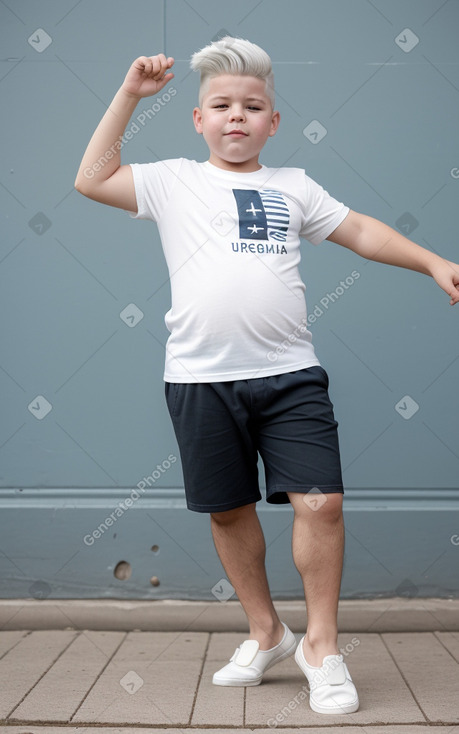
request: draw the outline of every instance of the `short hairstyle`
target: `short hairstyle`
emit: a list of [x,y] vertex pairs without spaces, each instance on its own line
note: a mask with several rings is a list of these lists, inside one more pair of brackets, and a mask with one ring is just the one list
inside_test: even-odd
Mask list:
[[210,79],[221,74],[240,74],[254,76],[266,81],[265,92],[269,99],[273,110],[275,105],[274,82],[274,76],[270,57],[261,47],[247,40],[226,36],[194,53],[191,58],[190,65],[193,70],[201,72],[199,95],[199,107],[202,107],[203,98],[209,87]]

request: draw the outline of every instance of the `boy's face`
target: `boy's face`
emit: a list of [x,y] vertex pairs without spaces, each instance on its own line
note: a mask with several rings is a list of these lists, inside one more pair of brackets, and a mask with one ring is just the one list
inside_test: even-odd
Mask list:
[[[208,90],[202,101],[202,108],[194,108],[193,117],[196,131],[203,135],[210,151],[209,162],[223,169],[236,171],[247,172],[259,170],[258,156],[268,137],[275,135],[280,121],[280,113],[272,111],[271,104],[265,92],[265,81],[255,77],[244,75],[222,74],[210,79]],[[230,132],[236,129],[242,130],[246,135],[234,135]]]

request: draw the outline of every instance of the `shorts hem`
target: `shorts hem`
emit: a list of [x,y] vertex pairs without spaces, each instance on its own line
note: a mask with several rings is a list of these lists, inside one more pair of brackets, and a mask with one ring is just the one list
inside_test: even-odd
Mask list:
[[187,508],[192,511],[205,513],[220,512],[244,506],[248,504],[255,503],[262,499],[261,493],[259,496],[247,496],[238,500],[235,500],[231,502],[223,503],[216,505],[206,505],[193,503],[187,501]]
[[318,490],[324,494],[340,493],[344,495],[344,488],[342,484],[316,485],[309,485],[304,486],[292,485],[276,485],[268,490],[267,489],[266,501],[272,504],[285,504],[290,502],[286,492],[306,494],[310,492],[314,489]]

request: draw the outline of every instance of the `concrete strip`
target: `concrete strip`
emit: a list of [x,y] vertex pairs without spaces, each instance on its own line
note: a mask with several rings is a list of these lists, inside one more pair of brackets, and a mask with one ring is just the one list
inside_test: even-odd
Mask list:
[[414,633],[410,635],[402,635],[398,633],[387,633],[382,636],[420,707],[423,711],[428,721],[433,722],[454,724],[459,723],[459,665],[441,643],[433,633]]
[[[109,631],[132,631],[136,630],[157,631],[186,630],[200,632],[248,632],[248,625],[246,617],[239,602],[163,600],[114,600],[110,599],[62,600],[8,599],[0,601],[0,629],[8,630],[61,629],[87,629]],[[459,599],[418,599],[389,598],[370,600],[340,600],[338,622],[340,632],[372,632],[455,631],[459,631]],[[274,601],[279,617],[295,632],[305,634],[306,613],[304,600],[292,601]]]
[[[339,626],[340,631],[351,631],[355,629],[365,632],[398,632],[431,631],[441,629],[447,631],[459,631],[459,599],[452,600],[440,599],[408,599],[396,598],[390,599],[371,600],[367,602],[361,601],[349,601],[343,609],[343,626]],[[356,626],[350,624],[353,615]],[[344,602],[339,602],[341,606]]]
[[92,723],[125,725],[132,724],[160,724],[170,726],[187,726],[190,717],[208,640],[208,635],[204,633],[172,632],[163,633],[131,632],[127,637],[74,716],[71,723]]
[[0,719],[6,719],[22,699],[73,640],[77,634],[73,631],[35,631],[25,637],[0,660],[0,676],[1,686],[0,709]]
[[[327,715],[315,713],[309,706],[309,695],[305,698],[304,686],[308,686],[307,679],[292,657],[268,670],[259,689],[247,689],[245,726],[276,726],[282,727],[297,726],[318,726],[326,724],[338,726],[403,723],[418,724],[424,722],[425,718],[413,699],[411,693],[378,634],[360,634],[353,636],[341,633],[338,637],[338,647],[350,651],[343,657],[359,694],[360,708],[355,714]],[[359,642],[351,643],[352,637]]]
[[86,631],[78,634],[78,636],[51,668],[43,677],[15,710],[8,721],[40,721],[65,723],[69,721],[96,680],[127,634],[120,632],[100,632]]
[[239,633],[222,633],[220,634],[212,634],[206,656],[206,661],[201,678],[191,722],[193,726],[205,725],[222,726],[228,725],[235,726],[243,726],[244,716],[244,687],[229,687],[217,686],[212,683],[212,678],[214,673],[228,663],[235,650],[243,641],[245,637]]

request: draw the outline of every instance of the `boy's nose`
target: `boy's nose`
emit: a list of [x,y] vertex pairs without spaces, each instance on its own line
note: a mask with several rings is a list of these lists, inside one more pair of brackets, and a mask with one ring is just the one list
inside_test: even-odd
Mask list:
[[230,113],[229,119],[232,120],[234,119],[241,120],[244,118],[244,114],[242,110],[243,109],[232,109]]

